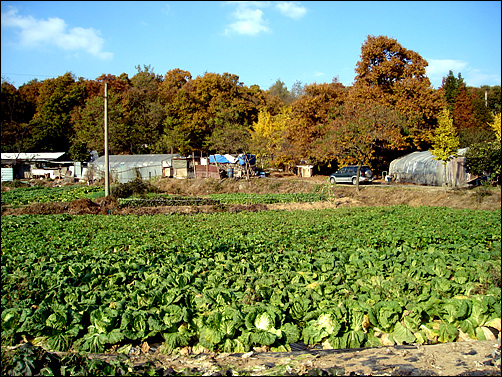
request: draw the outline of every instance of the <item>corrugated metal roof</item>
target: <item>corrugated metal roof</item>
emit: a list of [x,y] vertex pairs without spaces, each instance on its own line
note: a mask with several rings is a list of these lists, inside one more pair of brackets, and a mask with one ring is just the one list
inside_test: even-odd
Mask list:
[[32,153],[1,153],[1,160],[27,160],[34,161],[41,160],[45,161],[54,160],[59,158],[65,154],[65,152],[36,152]]
[[[182,157],[178,154],[144,154],[140,155],[109,155],[109,163],[110,169],[114,169],[125,168],[123,169],[138,167],[143,167],[162,164],[162,162],[167,160],[169,161],[173,158]],[[93,165],[97,167],[104,167],[105,157],[101,156],[94,161]]]

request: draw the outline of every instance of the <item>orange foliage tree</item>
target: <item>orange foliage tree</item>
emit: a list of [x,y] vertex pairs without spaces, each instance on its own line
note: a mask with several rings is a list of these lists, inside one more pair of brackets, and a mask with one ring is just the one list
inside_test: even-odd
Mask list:
[[332,83],[312,84],[305,86],[305,93],[297,100],[292,104],[291,121],[288,126],[282,148],[282,154],[289,157],[290,163],[297,162],[304,160],[313,163],[322,162],[326,161],[326,157],[317,147],[317,143],[322,142],[327,131],[330,120],[334,115],[339,106],[343,104],[345,100],[347,91],[345,87],[335,79]]
[[361,164],[369,164],[377,146],[384,148],[393,147],[402,143],[401,129],[406,123],[405,117],[395,110],[373,101],[347,102],[339,108],[336,115],[331,121],[327,133],[323,139],[315,144],[326,160],[335,160],[340,164],[357,164],[360,168]]
[[444,106],[444,100],[439,91],[433,89],[426,74],[427,61],[417,53],[402,46],[394,39],[383,36],[368,36],[361,49],[361,59],[357,64],[355,71],[357,75],[353,86],[349,94],[356,102],[372,100],[397,110],[407,118],[407,123],[401,130],[403,136],[401,146],[406,147],[414,146],[420,149],[428,146],[432,131],[437,123],[436,115]]

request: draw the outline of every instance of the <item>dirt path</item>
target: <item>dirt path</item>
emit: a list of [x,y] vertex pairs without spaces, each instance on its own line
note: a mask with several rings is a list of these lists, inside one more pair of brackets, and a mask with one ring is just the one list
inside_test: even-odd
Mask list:
[[[242,354],[214,353],[180,356],[167,356],[156,352],[131,356],[131,360],[137,367],[149,362],[171,374],[219,376],[234,375],[269,376],[300,375],[391,376],[497,376],[501,375],[500,341],[472,341],[419,346],[418,345],[355,349],[298,351],[285,353],[253,352]],[[93,355],[107,360],[116,359],[115,355]]]

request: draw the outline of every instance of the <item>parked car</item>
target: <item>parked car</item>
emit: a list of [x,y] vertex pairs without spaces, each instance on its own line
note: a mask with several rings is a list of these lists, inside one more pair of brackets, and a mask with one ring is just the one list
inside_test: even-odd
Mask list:
[[[357,165],[349,165],[342,168],[329,176],[329,182],[333,184],[338,183],[352,183],[354,186],[357,182]],[[369,166],[363,165],[361,167],[359,181],[361,183],[370,183],[374,180],[374,175]]]

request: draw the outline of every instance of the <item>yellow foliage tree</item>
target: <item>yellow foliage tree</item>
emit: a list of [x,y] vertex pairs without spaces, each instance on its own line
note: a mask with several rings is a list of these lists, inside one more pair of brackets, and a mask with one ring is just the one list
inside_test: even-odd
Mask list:
[[434,135],[431,137],[432,147],[429,151],[434,155],[434,159],[442,162],[444,167],[444,184],[446,188],[446,167],[449,160],[456,157],[460,142],[457,131],[453,124],[453,120],[448,109],[444,108],[440,113],[438,117],[438,125],[434,132]]
[[499,113],[495,115],[493,123],[489,123],[489,125],[494,131],[496,135],[497,140],[500,142],[501,140],[501,114]]
[[291,108],[290,106],[284,106],[279,114],[273,116],[265,109],[260,110],[258,117],[258,121],[253,123],[253,129],[251,132],[251,142],[253,150],[262,161],[268,161],[272,163],[279,158],[280,145],[289,120],[290,120]]

